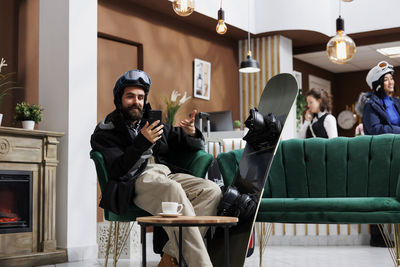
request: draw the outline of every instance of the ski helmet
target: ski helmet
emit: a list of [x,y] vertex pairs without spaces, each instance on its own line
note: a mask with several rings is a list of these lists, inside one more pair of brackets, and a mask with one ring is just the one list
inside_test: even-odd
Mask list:
[[138,70],[130,70],[123,74],[116,82],[115,86],[113,90],[114,99],[114,103],[118,109],[121,103],[121,99],[125,88],[129,86],[137,86],[143,89],[145,93],[145,101],[143,102],[146,102],[147,96],[149,92],[151,84],[151,81],[149,77],[144,71]]
[[389,64],[389,63],[385,61],[381,61],[369,71],[367,75],[366,80],[367,83],[372,90],[377,91],[381,88],[382,82],[381,78],[388,73],[391,73],[393,76],[394,71],[393,66]]

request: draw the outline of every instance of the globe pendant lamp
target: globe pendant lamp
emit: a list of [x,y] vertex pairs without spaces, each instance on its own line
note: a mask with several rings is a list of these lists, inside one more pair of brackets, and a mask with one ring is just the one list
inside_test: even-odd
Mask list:
[[[344,21],[339,14],[339,18],[336,21],[336,28],[337,34],[332,38],[331,38],[327,44],[326,49],[328,56],[329,60],[334,63],[339,64],[343,64],[351,60],[354,56],[356,52],[356,46],[353,40],[348,36],[344,32]],[[339,6],[341,1],[339,0]]]
[[246,59],[241,62],[240,65],[239,72],[244,73],[255,73],[260,71],[259,63],[255,60],[252,58],[252,54],[250,48],[250,43],[249,20],[249,1],[248,4],[248,51]]
[[176,13],[181,16],[188,16],[193,13],[194,9],[194,0],[174,0],[172,4],[175,12]]

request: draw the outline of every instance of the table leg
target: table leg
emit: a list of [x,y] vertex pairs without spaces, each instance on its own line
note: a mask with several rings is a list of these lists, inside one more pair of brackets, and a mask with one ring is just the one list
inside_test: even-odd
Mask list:
[[142,267],[146,267],[146,227],[145,225],[141,225],[141,231],[142,247]]
[[210,242],[211,244],[212,232],[212,226],[210,226],[206,233],[206,238],[207,246],[207,250],[209,247]]
[[224,235],[225,257],[225,266],[228,267],[230,266],[229,246],[229,226],[225,226],[224,229]]
[[179,226],[179,267],[182,267],[182,226]]

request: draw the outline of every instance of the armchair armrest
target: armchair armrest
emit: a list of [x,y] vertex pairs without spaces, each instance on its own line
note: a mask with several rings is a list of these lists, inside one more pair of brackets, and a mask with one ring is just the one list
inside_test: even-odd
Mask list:
[[194,176],[204,178],[213,159],[213,155],[209,154],[203,150],[199,150],[197,151],[171,151],[168,155],[169,162],[174,165],[183,168],[192,172]]
[[217,157],[217,160],[220,171],[223,178],[224,183],[225,187],[231,185],[235,176],[237,169],[238,169],[240,160],[244,151],[244,149],[239,149],[237,150],[233,150],[229,152],[224,153],[220,153]]
[[194,176],[204,178],[213,159],[213,156],[202,150],[192,153],[193,154],[190,162],[188,168],[192,172]]

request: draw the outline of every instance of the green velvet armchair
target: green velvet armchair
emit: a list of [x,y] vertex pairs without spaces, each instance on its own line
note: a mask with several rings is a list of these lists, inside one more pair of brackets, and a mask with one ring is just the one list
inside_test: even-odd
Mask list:
[[[204,178],[213,159],[212,155],[209,154],[204,151],[200,150],[195,152],[172,152],[168,155],[170,162],[177,166],[191,171],[195,176]],[[104,209],[104,216],[105,220],[110,221],[110,225],[107,242],[105,266],[107,266],[108,257],[110,246],[111,233],[114,232],[114,266],[116,265],[120,253],[124,244],[118,249],[118,242],[119,222],[128,222],[135,221],[137,217],[146,216],[152,215],[136,206],[132,203],[125,215],[118,215],[108,210]],[[90,154],[90,158],[94,161],[101,191],[102,191],[108,181],[108,177],[103,156],[100,152],[91,150]],[[123,235],[123,242],[125,242],[130,230],[130,227]],[[113,227],[115,231],[112,231]]]
[[[395,224],[395,241],[399,246],[400,201],[400,186],[399,182],[400,166],[400,135],[387,134],[376,136],[362,136],[351,138],[341,137],[330,139],[315,138],[309,139],[293,139],[281,141],[277,151],[266,183],[256,219],[259,222],[301,223],[314,223],[327,224],[331,223],[382,224]],[[235,150],[225,153],[218,154],[217,161],[226,186],[231,184],[244,150]],[[400,260],[398,252],[395,257]]]

